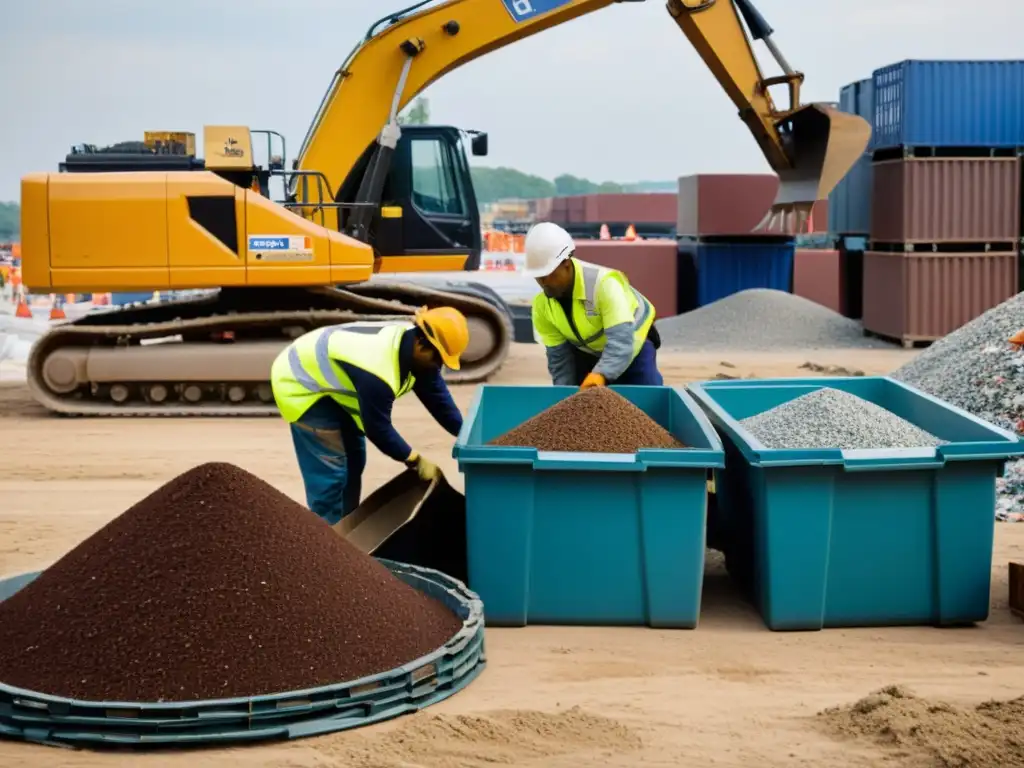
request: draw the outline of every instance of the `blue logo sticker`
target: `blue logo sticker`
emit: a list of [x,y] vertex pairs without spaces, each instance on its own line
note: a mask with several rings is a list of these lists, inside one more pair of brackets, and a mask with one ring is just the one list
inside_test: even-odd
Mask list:
[[549,12],[570,4],[574,0],[502,0],[505,7],[517,23],[529,20],[536,16]]
[[285,237],[270,237],[250,236],[248,246],[250,250],[290,250],[290,245],[289,238]]

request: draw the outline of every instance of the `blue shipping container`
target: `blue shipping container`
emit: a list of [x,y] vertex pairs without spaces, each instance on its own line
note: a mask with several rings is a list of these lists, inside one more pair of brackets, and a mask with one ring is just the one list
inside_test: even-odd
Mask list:
[[[829,197],[829,231],[842,235],[870,232],[872,179],[873,173],[870,154],[866,152],[835,187]],[[845,85],[840,92],[840,110],[861,116],[869,123],[873,124],[874,106],[874,79],[869,78]]]
[[707,505],[707,469],[725,466],[721,441],[696,403],[681,387],[612,386],[613,390],[627,398],[690,448],[667,450],[643,449],[634,454],[543,452],[534,448],[490,446],[486,443],[579,391],[573,386],[479,386],[452,453],[465,477],[468,575],[470,588],[482,598],[487,625],[523,626],[528,623],[649,626],[691,628],[697,626],[703,579]]
[[[717,505],[730,573],[749,588],[765,622],[773,630],[850,626],[947,625],[984,621],[988,616],[994,524],[995,484],[1007,459],[1024,455],[1024,441],[961,410],[886,376],[701,382],[688,387],[722,436],[726,452],[726,468],[716,472]],[[860,450],[820,449],[768,449],[738,422],[823,387],[839,389],[878,405],[950,443],[932,448]]]
[[791,292],[795,243],[793,239],[777,241],[760,241],[754,239],[745,241],[716,242],[680,241],[680,257],[691,261],[696,274],[696,306],[703,306],[743,290],[758,288],[769,288],[787,292]]
[[905,145],[909,146],[1010,148],[1024,145],[1024,61],[917,61],[907,60],[874,71],[874,119],[870,150]]

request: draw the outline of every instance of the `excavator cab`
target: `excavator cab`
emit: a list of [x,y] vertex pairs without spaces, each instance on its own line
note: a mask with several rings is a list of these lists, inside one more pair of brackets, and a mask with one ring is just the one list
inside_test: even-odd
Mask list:
[[[377,272],[403,272],[476,270],[479,266],[482,242],[479,210],[465,149],[468,142],[472,155],[479,156],[487,153],[487,133],[469,132],[449,126],[405,125],[391,158],[380,196],[380,205],[373,214],[367,239],[378,255]],[[364,153],[339,190],[336,199],[340,207],[340,229],[345,232],[351,219],[359,210],[360,190],[378,148],[375,141]]]

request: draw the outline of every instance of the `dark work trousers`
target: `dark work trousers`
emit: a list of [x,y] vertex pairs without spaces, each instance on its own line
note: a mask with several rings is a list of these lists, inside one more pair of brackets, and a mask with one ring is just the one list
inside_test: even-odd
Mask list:
[[329,397],[324,397],[310,408],[297,422],[290,425],[295,452],[304,485],[308,507],[330,525],[336,524],[359,505],[361,494],[361,478],[366,462],[365,438],[346,411]]
[[[607,384],[657,386],[661,386],[665,383],[657,367],[656,354],[656,348],[649,337],[643,345],[638,355],[620,377]],[[584,353],[573,347],[577,387],[582,385],[583,380],[593,369],[599,361],[599,357]]]

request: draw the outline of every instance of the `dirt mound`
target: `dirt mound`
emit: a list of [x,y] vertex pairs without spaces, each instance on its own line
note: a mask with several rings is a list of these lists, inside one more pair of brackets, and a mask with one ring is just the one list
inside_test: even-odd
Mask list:
[[250,473],[228,463],[208,463],[189,470],[147,496],[73,549],[21,591],[0,604],[0,681],[34,691],[88,700],[176,701],[266,694],[343,682],[393,669],[440,647],[458,631],[462,622],[443,605],[401,582],[379,563],[354,548],[311,512]]
[[903,687],[889,686],[873,693],[850,706],[827,709],[819,715],[825,728],[836,736],[873,739],[881,745],[901,751],[915,765],[930,765],[954,768],[1016,768],[1024,765],[1024,697],[1008,701],[990,701],[971,709],[962,709],[949,704],[919,698]]
[[532,764],[537,760],[561,756],[591,754],[591,760],[577,763],[599,765],[610,755],[631,752],[642,747],[641,739],[635,732],[620,722],[575,707],[558,713],[523,710],[503,710],[471,715],[415,716],[396,730],[367,736],[353,734],[342,739],[325,739],[315,744],[316,751],[328,755],[332,763],[354,768],[405,768],[412,765],[429,766],[433,768],[483,768],[487,766]]
[[640,409],[624,397],[608,388],[598,387],[578,392],[531,418],[512,430],[490,441],[489,445],[531,447],[544,451],[596,452],[601,453],[633,453],[642,448],[684,448],[683,444]]

